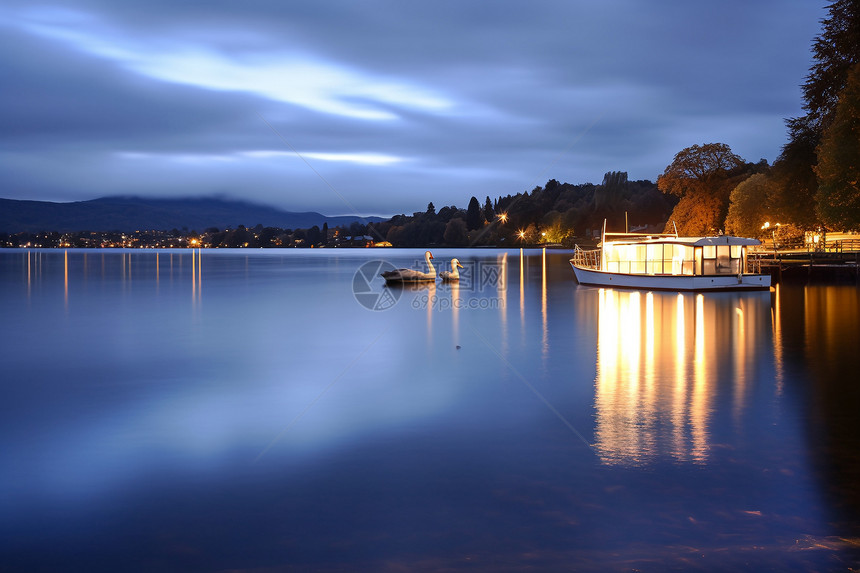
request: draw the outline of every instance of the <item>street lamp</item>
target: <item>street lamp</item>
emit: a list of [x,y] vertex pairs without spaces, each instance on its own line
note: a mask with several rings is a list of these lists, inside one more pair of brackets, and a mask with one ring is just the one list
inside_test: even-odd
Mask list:
[[780,223],[775,223],[772,229],[769,221],[766,221],[760,229],[765,230],[771,229],[772,239],[775,253],[777,251],[777,247],[775,238],[775,234],[781,225]]

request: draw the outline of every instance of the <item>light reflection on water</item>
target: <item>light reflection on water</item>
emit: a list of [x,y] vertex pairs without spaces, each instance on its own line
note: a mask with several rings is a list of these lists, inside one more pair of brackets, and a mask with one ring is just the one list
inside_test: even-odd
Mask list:
[[[719,390],[733,395],[732,417],[737,418],[743,415],[748,390],[749,368],[756,363],[756,347],[769,338],[770,293],[675,294],[599,289],[597,375],[595,384],[596,446],[603,463],[639,465],[665,458],[702,464],[707,463],[710,447],[710,418],[716,408],[715,399]],[[718,388],[720,370],[733,369],[730,389]]]
[[857,356],[860,309],[857,287],[778,286],[773,293],[686,294],[606,290],[575,286],[565,253],[535,250],[433,250],[439,262],[458,256],[465,267],[460,283],[388,289],[376,278],[373,289],[399,299],[388,311],[367,311],[350,291],[357,268],[377,256],[403,268],[423,265],[423,250],[291,251],[69,251],[0,251],[0,314],[4,319],[0,476],[0,562],[14,570],[128,568],[131,555],[138,570],[291,567],[314,570],[465,569],[613,570],[818,568],[849,563],[857,513],[858,395],[850,363]]

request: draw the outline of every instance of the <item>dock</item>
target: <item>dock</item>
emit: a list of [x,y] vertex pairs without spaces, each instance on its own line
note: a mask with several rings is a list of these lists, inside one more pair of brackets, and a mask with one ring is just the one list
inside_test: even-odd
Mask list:
[[829,281],[842,282],[856,282],[860,285],[860,238],[852,238],[831,239],[820,245],[802,245],[780,244],[774,242],[773,246],[763,245],[749,255],[756,265],[760,266],[761,272],[770,274],[774,282],[786,280],[803,280],[809,282]]

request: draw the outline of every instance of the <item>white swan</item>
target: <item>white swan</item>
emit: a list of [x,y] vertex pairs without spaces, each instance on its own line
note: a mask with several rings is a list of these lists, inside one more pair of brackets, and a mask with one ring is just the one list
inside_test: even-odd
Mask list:
[[459,281],[460,276],[459,275],[458,268],[465,268],[460,264],[459,259],[455,258],[451,260],[452,271],[443,271],[438,274],[444,282],[455,281]]
[[429,271],[425,272],[403,268],[381,273],[386,282],[393,283],[397,282],[410,283],[414,282],[435,281],[436,277],[436,271],[431,261],[433,257],[430,251],[425,251],[425,258]]

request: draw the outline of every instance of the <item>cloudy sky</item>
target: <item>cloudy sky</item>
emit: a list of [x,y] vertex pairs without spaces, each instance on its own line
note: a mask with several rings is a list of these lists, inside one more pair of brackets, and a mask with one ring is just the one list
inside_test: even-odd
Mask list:
[[469,198],[515,194],[554,179],[571,183],[600,182],[606,171],[627,171],[630,178],[656,180],[678,151],[693,144],[723,142],[748,161],[774,160],[787,137],[782,119],[801,114],[800,85],[810,66],[810,45],[825,14],[824,0],[724,0],[720,2],[685,0],[432,1],[190,1],[119,2],[104,0],[3,0],[0,15],[0,197],[57,201],[85,200],[108,195],[187,196],[222,195],[294,210],[317,210],[327,214],[393,214],[423,210],[429,201],[465,207]]

